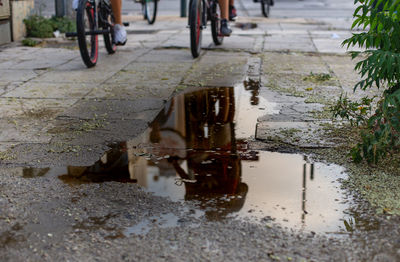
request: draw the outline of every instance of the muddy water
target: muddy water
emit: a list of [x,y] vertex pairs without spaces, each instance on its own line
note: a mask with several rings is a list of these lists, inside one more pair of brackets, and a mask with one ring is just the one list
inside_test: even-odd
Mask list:
[[[352,229],[353,218],[344,211],[350,206],[339,186],[338,179],[346,177],[341,167],[319,163],[314,163],[306,156],[298,154],[287,154],[250,150],[248,144],[256,132],[257,118],[263,115],[279,113],[273,104],[258,95],[258,82],[246,82],[233,88],[223,88],[203,89],[199,91],[180,95],[170,100],[144,134],[132,140],[113,144],[100,160],[91,166],[83,167],[68,166],[61,170],[45,170],[71,185],[111,181],[137,183],[156,195],[168,197],[175,201],[191,201],[198,206],[198,211],[210,220],[221,220],[229,218],[248,219],[269,225],[275,222],[289,228],[318,232],[342,232]],[[146,221],[132,228],[128,228],[124,234],[136,233],[146,231]],[[172,225],[177,223],[178,217],[167,215],[163,218],[158,218],[161,224]],[[31,177],[42,172],[30,170],[26,172]]]

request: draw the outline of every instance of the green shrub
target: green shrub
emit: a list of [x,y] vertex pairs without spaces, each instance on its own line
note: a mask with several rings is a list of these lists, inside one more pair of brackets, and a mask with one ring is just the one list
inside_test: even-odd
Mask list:
[[33,15],[23,20],[26,26],[27,32],[27,36],[29,37],[48,38],[53,37],[53,32],[58,30],[62,33],[75,31],[76,26],[75,22],[68,18],[64,17],[58,17],[46,18],[42,16]]
[[[357,33],[342,43],[348,47],[355,46],[365,48],[365,51],[355,52],[351,52],[352,58],[360,57],[363,59],[356,64],[355,68],[363,78],[355,85],[354,90],[358,89],[365,90],[368,88],[382,88],[385,90],[376,105],[376,109],[368,118],[365,122],[366,130],[361,133],[361,141],[351,151],[354,160],[358,162],[364,159],[371,163],[376,163],[388,153],[388,152],[398,150],[400,143],[400,0],[354,0],[358,6],[354,13],[354,22],[351,29],[361,27],[365,31]],[[355,111],[350,102],[346,101],[347,105],[350,110],[349,112],[340,112],[341,106],[334,108],[336,116],[352,117],[350,111]]]
[[367,124],[368,119],[371,115],[372,110],[373,102],[376,97],[368,98],[370,97],[365,97],[361,98],[361,101],[352,101],[346,96],[342,94],[339,98],[335,105],[330,108],[333,113],[333,118],[339,118],[348,120],[352,126],[358,126]]
[[27,30],[27,36],[29,37],[48,38],[53,37],[53,31],[54,33],[52,21],[51,23],[49,19],[48,19],[44,17],[36,15],[33,15],[25,19],[24,18],[24,22]]
[[38,43],[37,41],[30,38],[27,38],[22,40],[22,44],[25,46],[28,46],[33,47],[37,45]]
[[54,31],[57,30],[58,30],[62,33],[71,32],[75,31],[76,27],[76,22],[66,17],[53,17],[50,19],[52,23]]

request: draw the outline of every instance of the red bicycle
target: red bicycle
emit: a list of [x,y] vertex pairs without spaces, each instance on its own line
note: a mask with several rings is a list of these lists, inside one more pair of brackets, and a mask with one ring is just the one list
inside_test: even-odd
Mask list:
[[77,27],[77,32],[66,33],[66,37],[77,37],[81,56],[83,61],[88,68],[95,66],[98,59],[98,35],[103,35],[106,50],[110,55],[116,52],[116,45],[113,38],[114,17],[111,6],[110,0],[80,0],[77,11],[76,21]]

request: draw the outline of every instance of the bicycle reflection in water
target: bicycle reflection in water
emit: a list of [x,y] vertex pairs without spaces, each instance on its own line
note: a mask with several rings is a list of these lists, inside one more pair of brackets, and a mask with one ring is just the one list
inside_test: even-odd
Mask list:
[[198,200],[201,207],[206,210],[206,216],[210,219],[217,219],[240,210],[243,206],[248,189],[247,185],[241,181],[241,160],[258,160],[258,155],[254,152],[248,152],[245,140],[236,140],[234,123],[235,109],[234,88],[214,88],[181,95],[171,100],[143,136],[121,144],[108,152],[93,166],[84,168],[68,167],[69,174],[59,177],[64,180],[80,177],[81,182],[83,177],[91,181],[90,177],[95,177],[98,181],[113,176],[112,181],[135,182],[145,187],[149,187],[154,181],[149,182],[149,169],[158,168],[158,175],[153,177],[155,180],[161,177],[178,177],[176,184],[185,186],[184,200]]

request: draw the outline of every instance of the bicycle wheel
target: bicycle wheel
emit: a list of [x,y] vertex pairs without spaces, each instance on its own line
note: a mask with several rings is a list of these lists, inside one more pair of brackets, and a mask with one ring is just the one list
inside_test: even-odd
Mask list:
[[217,2],[213,1],[211,5],[211,29],[213,41],[215,45],[221,45],[223,41],[223,36],[220,35],[221,20],[219,14],[220,14],[220,10],[219,5]]
[[153,24],[155,22],[157,11],[157,4],[158,0],[144,0],[145,2],[145,16],[149,24]]
[[270,0],[260,0],[261,2],[261,6],[262,12],[265,17],[269,17],[270,9]]
[[191,2],[189,17],[190,31],[190,35],[191,51],[193,58],[197,58],[199,56],[201,48],[202,32],[202,25],[203,9],[203,5],[202,0],[192,0]]
[[82,0],[78,6],[77,15],[77,35],[81,56],[84,62],[87,67],[91,67],[95,66],[98,58],[98,35],[90,35],[90,32],[97,29],[96,12],[96,8],[94,2],[87,0]]
[[99,23],[100,27],[104,30],[109,30],[109,33],[104,33],[103,35],[105,46],[106,49],[109,54],[111,54],[115,53],[117,47],[115,43],[113,35],[114,17],[112,12],[111,5],[108,1],[101,1],[100,10],[100,14]]

